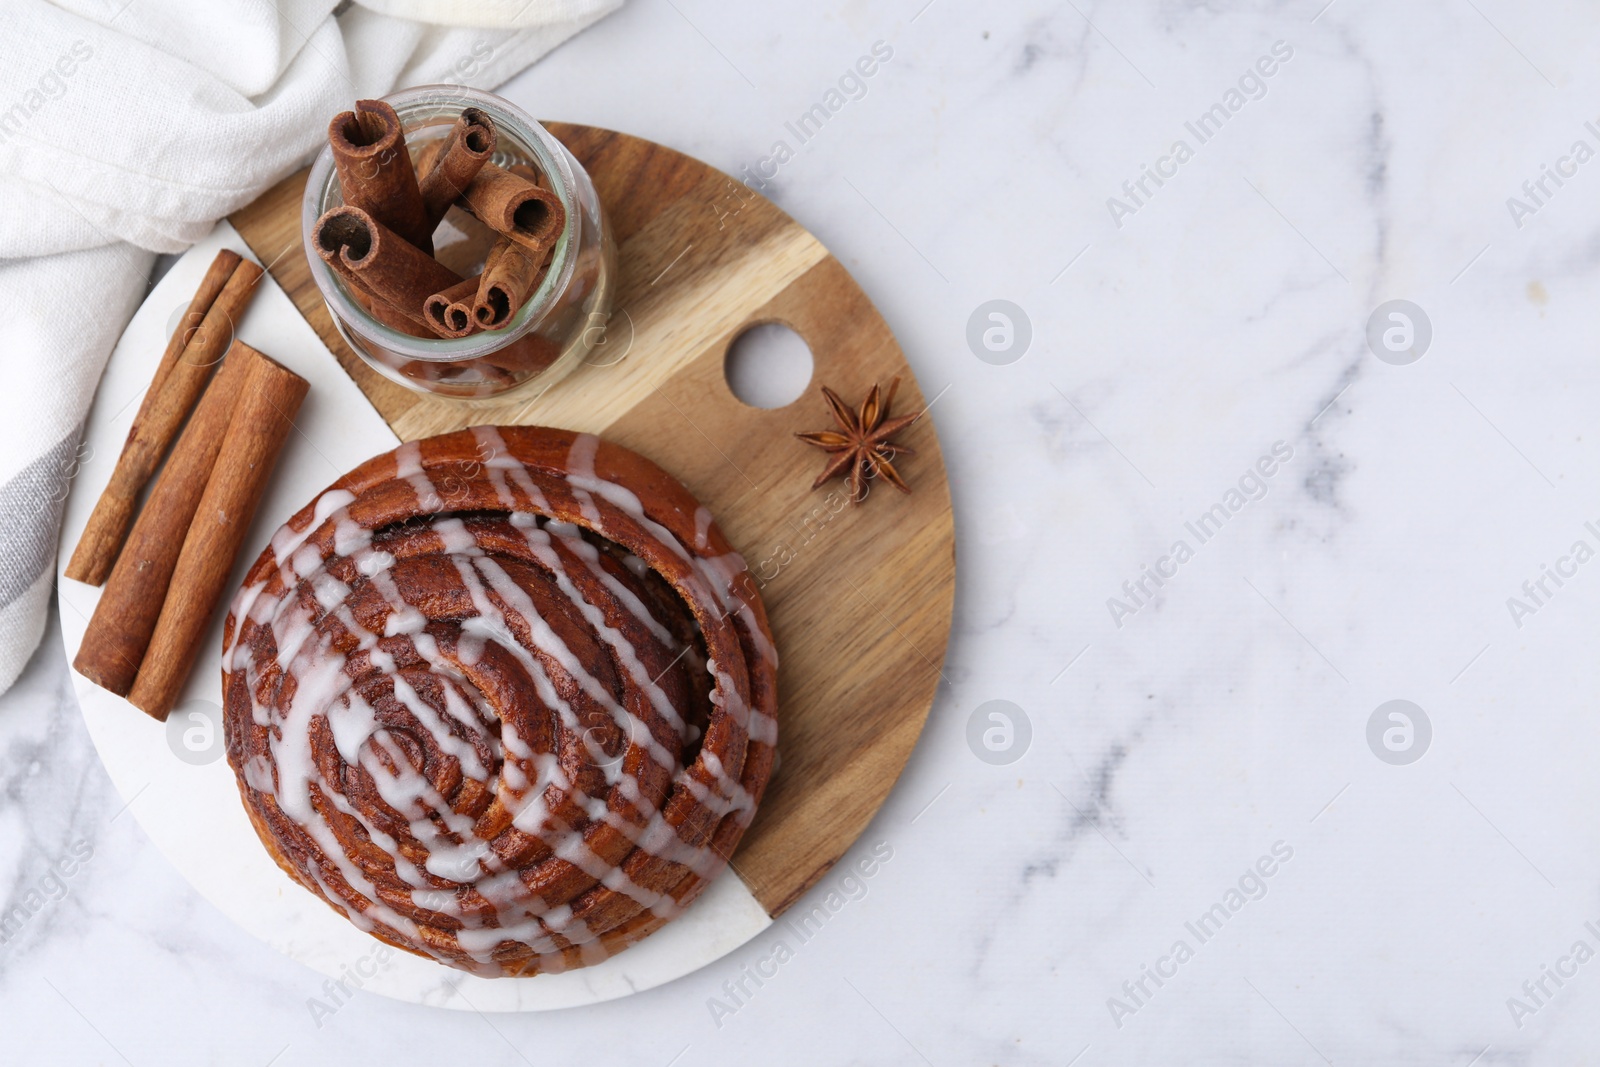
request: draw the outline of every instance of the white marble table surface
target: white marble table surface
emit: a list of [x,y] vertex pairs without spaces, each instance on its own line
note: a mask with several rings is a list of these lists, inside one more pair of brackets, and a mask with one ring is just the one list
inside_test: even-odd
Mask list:
[[[959,537],[959,594],[943,689],[901,783],[857,847],[893,850],[882,869],[758,988],[744,974],[770,956],[775,933],[699,973],[626,1000],[566,1012],[504,1017],[410,1007],[359,992],[329,1016],[311,1011],[323,980],[234,929],[153,853],[100,768],[79,717],[57,630],[0,710],[0,891],[7,912],[34,890],[47,901],[0,949],[5,1062],[172,1064],[474,1063],[783,1064],[1568,1064],[1595,1061],[1600,1020],[1600,728],[1595,724],[1600,598],[1600,402],[1600,13],[1580,2],[1300,0],[1278,3],[785,3],[637,0],[503,90],[534,113],[643,133],[736,173],[774,172],[765,191],[833,249],[877,300],[931,396],[951,478]],[[789,127],[881,40],[893,53],[803,146]],[[996,353],[968,346],[968,320],[991,299],[1023,309],[1032,343]],[[1022,708],[1008,753],[968,744],[973,714],[995,699]],[[1369,333],[1369,318],[1392,299],[1410,310]],[[1412,701],[1409,722],[1372,717],[1389,700]],[[1406,321],[1427,351],[1385,348]],[[832,875],[802,907],[851,888]]]

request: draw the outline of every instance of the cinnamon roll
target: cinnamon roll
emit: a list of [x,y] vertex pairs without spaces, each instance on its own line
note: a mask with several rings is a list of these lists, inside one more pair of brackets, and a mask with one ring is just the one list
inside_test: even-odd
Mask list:
[[724,867],[756,810],[773,765],[776,739],[776,653],[755,583],[706,510],[675,480],[639,455],[593,436],[545,428],[480,427],[408,444],[367,462],[336,482],[276,532],[235,595],[225,627],[223,669],[227,752],[246,809],[263,843],[283,870],[362,929],[395,946],[483,976],[525,976],[595,964],[640,940],[683,911]]

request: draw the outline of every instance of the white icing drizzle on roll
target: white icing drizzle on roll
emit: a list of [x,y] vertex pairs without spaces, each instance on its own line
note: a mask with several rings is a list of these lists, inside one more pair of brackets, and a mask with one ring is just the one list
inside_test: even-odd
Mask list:
[[[712,843],[727,818],[738,832],[757,807],[740,769],[777,742],[776,715],[746,699],[746,669],[772,672],[777,661],[741,557],[722,551],[710,512],[698,506],[686,544],[629,489],[596,473],[599,438],[576,435],[560,478],[519,461],[498,428],[471,430],[478,459],[446,474],[430,469],[422,442],[409,442],[393,452],[393,483],[410,486],[418,520],[368,529],[364,495],[339,487],[319,495],[299,528],[280,528],[233,603],[223,669],[229,676],[230,758],[248,727],[263,747],[235,764],[263,837],[272,834],[307,882],[363,929],[482,974],[532,973],[597,962],[676,914],[727,861]],[[674,579],[703,626],[734,623],[737,654],[755,660],[738,671],[691,653],[644,593],[641,552],[674,562]],[[425,557],[449,561],[437,574],[458,599],[438,623],[443,606],[409,602],[395,572]],[[696,724],[676,698],[699,670],[707,677],[709,729]],[[489,494],[456,515],[458,476]],[[572,498],[581,526],[551,517],[563,492]],[[582,529],[632,547],[608,556]],[[711,739],[740,761],[726,767]],[[248,715],[233,719],[234,702],[247,702]],[[583,633],[581,649],[562,635]],[[509,691],[518,705],[495,706]],[[631,907],[603,903],[608,892]]]

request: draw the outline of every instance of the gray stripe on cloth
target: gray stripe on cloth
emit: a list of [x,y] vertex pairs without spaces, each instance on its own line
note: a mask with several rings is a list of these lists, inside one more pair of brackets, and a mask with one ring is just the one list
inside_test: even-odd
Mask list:
[[60,522],[68,488],[77,468],[81,424],[0,487],[0,608],[4,608],[25,592],[54,560]]

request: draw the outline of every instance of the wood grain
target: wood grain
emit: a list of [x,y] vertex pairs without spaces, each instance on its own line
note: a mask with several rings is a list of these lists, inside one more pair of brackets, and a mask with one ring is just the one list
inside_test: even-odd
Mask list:
[[[895,463],[916,490],[909,498],[878,484],[862,507],[845,506],[842,482],[809,490],[824,457],[790,435],[831,424],[817,389],[824,382],[857,403],[874,382],[902,377],[895,413],[915,411],[926,403],[892,333],[863,291],[818,241],[768,200],[698,160],[643,139],[592,127],[550,123],[547,127],[591,173],[619,246],[618,298],[604,341],[590,360],[549,391],[508,401],[443,401],[406,390],[370,370],[340,339],[310,274],[299,231],[304,172],[294,175],[233,216],[231,221],[399,437],[413,439],[484,423],[545,424],[601,433],[669,469],[710,508],[761,582],[779,652],[780,767],[732,865],[770,914],[777,917],[820,879],[864,830],[905,766],[940,684],[954,594],[954,533],[944,467],[931,418],[919,421],[903,438],[917,453]],[[816,363],[811,385],[797,402],[770,411],[748,407],[732,396],[723,374],[727,348],[745,328],[770,321],[786,324],[806,338]]]

